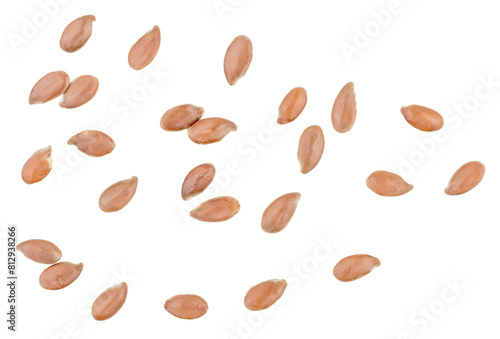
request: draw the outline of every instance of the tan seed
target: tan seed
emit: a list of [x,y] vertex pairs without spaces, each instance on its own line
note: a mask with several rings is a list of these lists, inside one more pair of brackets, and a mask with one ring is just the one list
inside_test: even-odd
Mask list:
[[196,167],[189,172],[184,181],[182,186],[181,195],[183,200],[188,200],[198,195],[204,191],[210,184],[213,180],[215,176],[216,171],[214,165],[208,163],[202,164]]
[[161,36],[159,27],[155,25],[151,30],[146,33],[132,46],[128,55],[128,61],[131,68],[135,70],[141,70],[152,62],[156,56],[158,52],[160,45],[161,40]]
[[112,138],[106,134],[102,132],[95,130],[85,130],[75,135],[68,140],[68,145],[75,145],[79,150],[87,155],[95,157],[100,157],[108,154],[114,150],[115,144]]
[[204,202],[190,212],[190,216],[198,220],[208,222],[219,222],[224,221],[230,219],[239,212],[240,208],[239,201],[231,197],[225,196],[214,198]]
[[390,172],[384,171],[376,171],[369,176],[366,181],[367,186],[374,192],[379,195],[389,197],[399,196],[407,193],[413,189],[413,185],[407,183],[398,175]]
[[75,108],[79,107],[88,102],[94,97],[97,92],[99,86],[99,82],[97,78],[93,76],[89,75],[85,75],[77,78],[71,82],[67,90],[64,94],[59,106],[63,108]]
[[207,119],[202,119],[197,122],[188,129],[188,137],[194,142],[200,144],[209,144],[221,141],[228,133],[232,132],[237,130],[237,126],[232,122],[226,119],[220,118],[205,118]]
[[46,177],[50,172],[52,168],[51,146],[48,146],[37,151],[30,157],[24,165],[22,169],[22,177],[23,181],[27,184],[32,184],[40,181]]
[[204,112],[203,108],[194,105],[188,104],[177,106],[170,109],[165,112],[160,121],[161,128],[167,131],[178,131],[183,130],[188,128],[201,119]]
[[62,255],[61,251],[56,245],[51,242],[45,240],[37,239],[31,239],[23,242],[17,245],[17,250],[24,254],[27,258],[32,260],[38,263],[45,264],[53,264],[57,262],[61,259]]
[[99,295],[93,303],[91,312],[94,319],[100,321],[106,320],[112,317],[121,309],[124,304],[126,300],[128,289],[127,284],[124,282],[109,288]]
[[56,98],[64,93],[68,88],[70,83],[70,79],[67,73],[63,71],[56,71],[47,74],[38,81],[34,86],[30,94],[29,99],[29,105],[45,103]]
[[137,187],[138,183],[138,179],[135,175],[132,178],[120,181],[108,187],[101,195],[99,201],[99,206],[102,211],[107,212],[115,212],[120,210],[124,208],[131,200],[135,194]]
[[306,174],[313,170],[319,162],[322,156],[324,150],[325,142],[324,136],[322,130],[320,126],[315,125],[309,127],[305,129],[300,139],[298,149],[298,158],[300,166],[301,173]]
[[332,110],[331,117],[333,126],[336,131],[340,133],[344,133],[349,131],[352,127],[355,121],[357,113],[356,102],[356,98],[354,90],[354,85],[351,81],[342,88],[337,97],[334,103]]
[[275,279],[273,280],[269,280],[258,284],[249,289],[244,299],[244,304],[246,308],[252,311],[258,311],[263,310],[273,305],[283,294],[287,286],[287,282],[283,279]]
[[206,313],[208,309],[208,305],[206,301],[201,297],[196,295],[188,294],[183,295],[177,295],[169,299],[165,302],[164,307],[168,312],[176,317],[183,319],[196,319],[201,317]]
[[228,48],[225,55],[224,64],[224,72],[227,80],[230,85],[235,85],[237,81],[245,75],[249,67],[252,60],[253,54],[253,49],[252,44],[249,38],[243,35],[240,35],[234,39]]
[[87,15],[79,18],[70,23],[64,30],[60,40],[60,46],[63,51],[70,53],[75,52],[82,48],[87,42],[91,36],[92,32],[92,24],[96,19],[94,15]]
[[291,122],[295,120],[302,112],[306,105],[307,101],[307,93],[305,89],[301,87],[296,87],[289,92],[285,97],[282,102],[279,108],[279,115],[277,121],[278,124],[286,124]]
[[348,282],[356,280],[366,275],[372,271],[376,267],[380,266],[380,260],[370,255],[361,254],[359,255],[354,255],[344,258],[338,262],[334,268],[333,273],[336,278],[340,281],[344,282]]
[[463,194],[471,190],[479,184],[483,178],[485,171],[485,167],[482,163],[477,161],[473,161],[465,164],[458,169],[453,175],[448,184],[444,192],[449,195],[458,195]]
[[412,126],[422,131],[428,131],[426,132],[437,131],[443,127],[444,123],[443,117],[437,112],[429,108],[417,105],[412,105],[410,106],[402,107],[401,112],[408,123]]
[[68,262],[60,262],[51,266],[50,266],[41,273],[39,280],[39,282],[42,288],[50,290],[58,290],[68,286],[72,283],[78,278],[81,273],[83,269],[83,263],[75,264]]
[[301,196],[301,193],[290,193],[282,196],[273,201],[266,209],[263,214],[262,219],[261,226],[264,231],[268,233],[276,233],[281,231],[287,226],[294,214]]

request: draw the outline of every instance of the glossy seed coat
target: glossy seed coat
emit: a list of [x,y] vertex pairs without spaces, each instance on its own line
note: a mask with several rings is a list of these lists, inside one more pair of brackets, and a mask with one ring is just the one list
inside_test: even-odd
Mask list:
[[62,255],[61,251],[56,245],[49,241],[38,239],[33,239],[22,242],[15,247],[29,259],[42,264],[53,264],[57,262],[61,259]]
[[82,48],[87,42],[91,36],[92,32],[92,24],[96,19],[94,15],[87,15],[79,18],[70,23],[64,30],[60,40],[60,46],[63,51],[70,53],[75,52]]
[[138,183],[138,179],[135,175],[132,178],[120,181],[112,185],[105,190],[101,195],[99,199],[99,206],[102,211],[107,212],[115,212],[120,210],[124,208],[131,200],[134,196],[137,188]]
[[230,219],[239,212],[240,208],[239,201],[231,197],[226,196],[222,196],[208,200],[204,202],[190,212],[190,216],[198,220],[206,222],[219,222],[224,221]]
[[47,74],[39,80],[33,87],[29,97],[29,105],[45,103],[58,97],[64,93],[68,88],[70,83],[70,79],[67,73],[63,71],[56,71]]
[[213,164],[207,163],[206,164],[202,164],[196,167],[189,172],[184,181],[182,186],[181,195],[183,200],[188,200],[195,196],[196,196],[203,192],[210,184],[213,180],[215,176],[216,170]]
[[356,97],[354,89],[354,85],[351,81],[342,88],[337,97],[334,103],[331,114],[331,118],[333,126],[336,131],[340,133],[344,133],[349,131],[353,126],[357,116]]
[[52,168],[51,146],[48,146],[37,151],[30,157],[24,165],[21,172],[23,181],[27,184],[32,184],[40,181],[46,177],[50,172]]
[[68,262],[60,262],[51,266],[50,266],[41,273],[39,280],[39,282],[42,288],[50,290],[58,290],[68,286],[72,283],[78,278],[81,273],[83,269],[83,263],[75,264]]
[[344,258],[338,262],[334,268],[333,273],[336,278],[340,281],[344,282],[348,282],[356,280],[366,275],[372,271],[376,267],[380,266],[380,260],[372,256],[363,254],[354,255]]
[[471,190],[479,184],[482,180],[484,176],[485,172],[485,167],[482,163],[477,161],[473,161],[465,164],[458,169],[453,175],[448,184],[444,192],[449,195],[460,195],[465,193]]
[[426,107],[417,105],[412,105],[410,106],[402,107],[401,112],[408,123],[412,126],[422,131],[430,132],[439,130],[443,127],[444,123],[443,117],[436,111]]
[[287,226],[294,214],[301,196],[301,193],[290,193],[282,196],[273,201],[265,210],[262,217],[261,226],[264,231],[268,233],[276,233],[281,231]]
[[164,307],[168,312],[176,317],[183,319],[196,319],[201,317],[206,313],[208,309],[208,305],[206,301],[201,297],[196,295],[190,294],[185,294],[183,295],[177,295],[169,299],[165,302]]
[[276,279],[272,280],[269,280],[258,284],[249,289],[244,299],[244,304],[246,308],[252,311],[258,311],[263,310],[269,307],[275,303],[283,294],[287,286],[287,282],[283,279]]
[[112,152],[115,146],[113,139],[106,134],[102,132],[95,130],[85,130],[75,135],[68,140],[68,145],[75,145],[78,149],[80,151],[87,155],[95,157],[100,157],[108,154]]
[[188,128],[201,119],[201,118],[204,113],[204,109],[200,107],[190,104],[186,104],[177,106],[170,109],[165,112],[160,121],[161,128],[167,131],[178,131],[183,130]]
[[135,70],[140,70],[147,66],[153,61],[157,54],[160,46],[161,39],[161,35],[159,27],[155,25],[152,29],[142,36],[131,48],[128,57],[128,61],[131,68]]
[[278,124],[285,124],[289,123],[293,121],[301,114],[307,103],[307,93],[305,89],[301,87],[296,87],[289,92],[285,97],[282,102],[279,108],[279,113],[277,121]]
[[91,312],[94,319],[100,321],[106,320],[114,316],[122,307],[125,303],[128,291],[127,283],[123,282],[119,284],[111,287],[106,290],[97,297],[92,306]]
[[366,181],[367,186],[374,192],[379,195],[389,197],[399,196],[407,193],[413,189],[413,185],[407,183],[398,175],[390,172],[384,171],[376,171],[369,176]]
[[245,75],[249,67],[253,57],[253,49],[252,44],[249,38],[243,35],[239,35],[241,36],[236,37],[229,46],[226,52],[224,62],[224,70],[225,76],[228,82],[231,86],[236,84],[237,81]]
[[237,130],[237,126],[232,122],[226,119],[220,118],[205,118],[207,119],[202,119],[197,122],[188,129],[188,137],[194,142],[200,144],[209,144],[221,141],[228,133],[232,132]]
[[93,76],[89,75],[85,75],[77,78],[71,82],[67,90],[63,95],[61,102],[59,104],[60,107],[65,108],[76,108],[81,106],[90,101],[96,94],[99,87],[99,82],[97,78]]
[[315,125],[309,127],[305,129],[299,141],[298,152],[298,158],[300,166],[301,173],[306,174],[313,170],[319,162],[322,156],[324,150],[325,142],[324,136],[322,130],[320,126]]

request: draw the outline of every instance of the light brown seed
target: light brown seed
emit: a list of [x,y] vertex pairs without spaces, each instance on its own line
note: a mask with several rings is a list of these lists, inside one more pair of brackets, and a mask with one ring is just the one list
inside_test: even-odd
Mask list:
[[426,132],[437,131],[443,127],[444,123],[443,117],[437,112],[429,108],[417,105],[412,105],[410,106],[402,107],[401,112],[408,123],[412,126],[422,131],[428,131]]
[[124,304],[126,300],[128,289],[127,284],[123,282],[119,284],[111,287],[107,289],[97,297],[92,306],[91,312],[94,319],[100,321],[106,320],[112,317],[121,309]]
[[213,180],[215,176],[216,171],[214,165],[209,163],[205,163],[198,166],[191,170],[186,177],[183,183],[181,191],[181,195],[183,200],[188,200],[198,195],[204,191],[210,184]]
[[46,177],[50,172],[52,168],[51,146],[48,146],[37,151],[30,157],[24,165],[21,172],[23,181],[27,184],[32,184],[40,181]]
[[222,196],[208,200],[204,202],[190,212],[190,216],[198,220],[208,222],[219,222],[224,221],[230,219],[239,212],[240,208],[239,201],[231,197],[226,196]]
[[70,83],[70,79],[67,73],[63,71],[56,71],[47,74],[38,81],[33,87],[29,97],[29,105],[45,103],[63,94],[68,88]]
[[183,295],[177,295],[169,299],[165,302],[164,307],[168,312],[176,317],[183,319],[196,319],[201,317],[206,313],[208,309],[208,305],[206,301],[201,297],[196,295],[188,294]]
[[258,311],[263,310],[273,305],[283,294],[287,286],[287,282],[283,279],[275,279],[273,280],[269,280],[258,284],[249,289],[244,299],[244,304],[246,308],[252,311]]
[[294,214],[301,196],[301,193],[290,193],[282,196],[273,201],[265,210],[262,217],[261,226],[264,231],[268,233],[276,233],[281,231],[287,226]]
[[346,257],[339,261],[335,266],[333,272],[334,276],[340,281],[344,282],[348,282],[356,280],[366,275],[372,271],[376,267],[380,266],[380,260],[372,256],[363,254],[359,254]]
[[132,46],[128,55],[128,61],[131,68],[135,70],[141,70],[152,62],[156,56],[158,52],[160,45],[161,40],[161,36],[159,27],[155,25],[151,30],[146,33]]
[[63,108],[75,108],[79,107],[88,102],[95,96],[99,87],[99,82],[97,78],[93,76],[89,75],[85,75],[77,78],[71,82],[67,90],[64,94],[59,106]]
[[369,176],[366,181],[367,186],[374,192],[379,195],[388,197],[399,196],[407,193],[413,189],[413,185],[407,183],[398,175],[390,172],[384,171],[376,171]]
[[471,190],[479,184],[483,178],[485,171],[485,167],[482,163],[477,161],[473,161],[465,164],[458,169],[453,175],[448,184],[444,192],[449,195],[458,195],[463,194]]
[[277,120],[277,124],[286,124],[291,122],[295,120],[302,112],[306,105],[307,101],[307,93],[305,89],[301,87],[296,87],[289,92],[285,97],[282,102],[279,108],[279,114]]
[[355,121],[357,113],[356,102],[356,98],[354,89],[354,85],[351,81],[342,88],[337,97],[334,103],[332,110],[331,117],[333,126],[336,131],[340,133],[344,133],[349,131],[352,127]]
[[135,175],[132,178],[120,181],[108,187],[101,195],[99,199],[99,206],[102,211],[107,212],[115,212],[120,210],[124,208],[131,200],[135,195],[138,183],[138,179]]
[[226,52],[224,62],[224,72],[227,80],[230,85],[235,85],[237,81],[245,75],[249,67],[252,60],[253,54],[253,49],[252,44],[249,38],[243,35],[239,35],[241,36],[236,37],[229,46]]
[[183,130],[188,128],[201,119],[204,112],[203,108],[194,105],[188,104],[177,106],[170,109],[165,112],[160,121],[161,128],[167,131],[178,131]]
[[320,160],[324,151],[325,141],[321,126],[314,125],[305,129],[300,139],[298,149],[298,158],[300,166],[301,173],[306,174],[313,170],[316,167]]
[[100,157],[108,154],[112,152],[115,146],[113,139],[106,134],[102,132],[95,130],[85,130],[75,135],[68,140],[68,145],[74,145],[82,152],[90,156],[96,157]]
[[60,262],[45,269],[40,275],[39,282],[42,288],[50,290],[58,290],[68,286],[72,283],[78,278],[81,273],[83,269],[83,263],[75,264],[68,262]]
[[23,242],[17,245],[17,250],[24,254],[27,258],[32,260],[38,263],[47,264],[53,264],[57,262],[61,259],[62,255],[61,251],[56,245],[51,242],[45,240],[37,239],[31,239]]
[[92,24],[96,19],[94,15],[87,15],[79,18],[70,23],[64,30],[61,37],[60,42],[60,46],[63,51],[70,53],[75,52],[82,48],[87,42],[91,36],[92,32]]
[[228,133],[232,132],[237,130],[237,126],[232,122],[226,119],[220,118],[205,118],[207,119],[202,119],[197,122],[188,129],[188,137],[194,142],[200,144],[209,144],[221,141]]

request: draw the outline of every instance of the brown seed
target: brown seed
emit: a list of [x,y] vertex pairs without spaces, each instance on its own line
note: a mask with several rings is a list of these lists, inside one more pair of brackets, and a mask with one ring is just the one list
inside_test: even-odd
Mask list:
[[60,262],[51,266],[50,266],[41,273],[39,280],[39,282],[42,288],[50,290],[58,290],[63,288],[71,284],[78,278],[81,273],[83,269],[83,263],[75,264],[68,262]]
[[70,23],[64,30],[60,40],[60,46],[63,51],[70,53],[75,52],[82,48],[87,42],[91,36],[92,32],[92,24],[96,19],[94,15],[87,15],[79,18]]
[[437,131],[443,127],[444,123],[443,117],[437,112],[429,108],[417,105],[412,105],[410,106],[402,107],[401,112],[408,123],[414,127],[420,130],[429,132],[433,131]]
[[127,284],[123,282],[119,284],[109,288],[99,295],[96,299],[93,304],[91,313],[95,320],[101,321],[106,320],[112,317],[121,309],[124,304],[126,300],[128,289]]
[[157,54],[160,46],[161,36],[159,27],[155,25],[151,30],[146,33],[132,46],[128,55],[128,61],[131,68],[135,70],[140,70],[147,66],[153,61]]
[[239,212],[240,208],[239,201],[231,197],[225,196],[214,198],[204,202],[190,212],[190,216],[198,220],[208,222],[219,222],[224,221],[230,219]]
[[62,255],[61,251],[56,245],[51,242],[44,240],[38,239],[34,239],[25,241],[17,245],[17,250],[24,254],[27,258],[32,260],[38,263],[47,264],[53,264],[57,262],[61,259]]
[[183,319],[195,319],[199,318],[205,314],[208,309],[208,305],[206,301],[201,297],[196,295],[188,294],[183,295],[177,295],[169,299],[165,302],[164,307],[168,312],[176,317]]
[[276,233],[281,231],[287,226],[294,214],[301,196],[301,193],[290,193],[282,196],[273,201],[266,209],[263,214],[262,219],[261,226],[264,231],[268,233]]
[[363,254],[359,254],[346,257],[339,261],[335,266],[333,272],[334,276],[339,280],[343,282],[348,282],[356,280],[366,275],[372,271],[376,267],[380,266],[380,260],[372,256]]
[[99,86],[99,82],[97,78],[93,76],[89,75],[85,75],[77,78],[71,82],[67,90],[64,94],[59,106],[63,108],[75,108],[79,107],[88,102],[94,97],[97,92]]
[[120,181],[108,187],[101,195],[99,199],[99,206],[102,211],[107,212],[115,212],[120,210],[126,206],[131,200],[135,194],[137,187],[138,183],[138,179],[135,175],[132,178]]
[[34,86],[30,94],[29,99],[29,105],[45,103],[63,94],[68,88],[70,83],[70,79],[67,73],[63,71],[56,71],[47,74],[38,81]]
[[321,127],[316,125],[313,125],[304,130],[299,142],[298,151],[298,158],[300,166],[301,173],[306,174],[313,170],[319,162],[322,156],[324,150],[325,142],[323,133]]
[[210,184],[213,180],[216,172],[214,165],[208,163],[202,164],[196,167],[189,172],[184,181],[182,186],[181,195],[183,200],[188,200],[195,196],[196,196],[203,192]]
[[188,137],[194,142],[200,144],[209,144],[221,141],[228,133],[232,132],[237,130],[237,126],[232,122],[226,119],[220,118],[205,118],[207,119],[202,119],[197,122],[188,129]]
[[244,299],[244,303],[246,308],[252,311],[258,311],[263,310],[269,307],[275,303],[283,294],[287,286],[287,282],[283,279],[276,279],[272,280],[269,280],[258,284],[249,289]]
[[453,175],[448,184],[444,192],[449,195],[458,195],[463,194],[471,190],[479,184],[483,178],[485,171],[485,167],[482,163],[477,161],[473,161],[465,164],[458,169]]
[[114,140],[106,134],[102,132],[95,130],[85,130],[75,135],[68,140],[68,145],[74,145],[82,152],[90,156],[97,157],[103,156],[112,152],[115,146]]
[[188,104],[177,106],[170,109],[165,112],[160,121],[161,128],[167,131],[178,131],[183,130],[188,128],[201,119],[204,112],[203,108],[194,105]]
[[52,168],[51,146],[48,146],[37,151],[30,157],[24,165],[22,169],[22,177],[23,181],[27,184],[32,184],[40,181],[48,175]]
[[336,131],[340,133],[344,133],[349,131],[352,127],[355,121],[357,113],[356,102],[356,98],[354,90],[354,85],[351,81],[342,88],[337,97],[334,103],[332,110],[331,117],[333,126]]
[[249,67],[252,60],[253,54],[253,49],[252,44],[249,38],[243,35],[239,35],[241,36],[236,37],[229,46],[226,52],[224,62],[224,72],[227,80],[230,85],[235,85],[237,81],[245,75]]
[[413,189],[413,185],[407,183],[398,175],[390,172],[384,171],[376,171],[369,176],[366,181],[367,186],[374,192],[379,195],[388,197],[399,196],[409,192]]
[[307,102],[307,93],[305,89],[301,87],[296,87],[289,92],[285,97],[282,102],[279,108],[279,115],[277,121],[278,124],[286,124],[291,122],[295,120],[301,113],[305,107]]

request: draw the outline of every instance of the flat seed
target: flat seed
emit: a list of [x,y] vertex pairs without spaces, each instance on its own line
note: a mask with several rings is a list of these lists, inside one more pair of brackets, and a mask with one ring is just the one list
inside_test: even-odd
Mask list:
[[75,135],[68,140],[68,145],[75,145],[79,150],[87,155],[95,157],[100,157],[108,154],[114,150],[115,144],[112,138],[111,138],[106,134],[102,132],[95,130],[85,130]]
[[262,219],[261,226],[264,231],[268,233],[276,233],[281,231],[287,226],[294,214],[301,196],[301,193],[290,193],[282,196],[273,201],[266,209],[263,214]]
[[115,212],[120,210],[126,206],[131,200],[135,194],[137,187],[138,183],[138,179],[135,175],[132,178],[120,181],[108,187],[101,195],[99,201],[99,206],[102,211],[107,212]]
[[302,112],[306,105],[307,101],[307,93],[305,89],[301,87],[296,87],[289,92],[285,97],[282,102],[279,108],[279,114],[277,120],[277,124],[286,124],[291,122],[295,120]]
[[22,253],[29,259],[42,264],[53,264],[57,262],[61,259],[62,255],[61,251],[56,245],[49,241],[38,239],[31,239],[23,242],[17,245],[17,249]]
[[128,61],[131,68],[135,70],[141,70],[152,62],[156,56],[158,52],[160,45],[161,40],[161,36],[159,27],[155,25],[151,30],[146,33],[132,46],[128,55]]
[[214,165],[207,163],[206,164],[202,164],[196,167],[189,172],[184,181],[182,186],[181,195],[183,200],[188,200],[195,196],[196,196],[203,192],[210,184],[213,180],[215,176],[216,171]]
[[458,169],[453,175],[448,184],[444,192],[449,195],[458,195],[463,194],[471,190],[479,184],[483,178],[485,173],[485,167],[482,163],[477,161],[473,161],[465,164]]
[[208,222],[219,222],[224,221],[230,219],[239,212],[240,208],[239,201],[231,197],[226,196],[222,196],[208,200],[204,202],[190,212],[190,216],[198,220]]
[[83,263],[75,264],[68,262],[60,262],[51,266],[50,266],[41,273],[39,280],[39,282],[42,288],[50,290],[58,290],[63,288],[71,284],[78,278],[81,273],[83,269]]
[[68,88],[70,83],[70,79],[67,73],[63,71],[56,71],[47,74],[38,81],[34,86],[30,94],[29,99],[29,105],[45,103],[56,98],[64,93]]
[[249,38],[243,35],[239,35],[241,36],[236,37],[229,46],[226,52],[224,62],[224,72],[227,80],[230,85],[235,85],[237,81],[245,75],[249,67],[252,60],[253,54],[253,49],[252,44]]
[[188,128],[201,119],[204,112],[203,108],[194,105],[188,104],[177,106],[170,109],[165,112],[160,121],[161,128],[167,131],[178,131],[183,130]]
[[32,184],[40,181],[46,177],[50,172],[52,168],[51,146],[48,146],[37,151],[30,157],[24,165],[21,172],[23,181],[27,184]]
[[344,282],[348,282],[356,280],[366,275],[372,271],[376,267],[380,266],[380,260],[372,256],[363,254],[359,254],[346,257],[339,261],[334,268],[333,273],[336,278],[340,281]]
[[252,311],[258,311],[263,310],[269,307],[275,303],[283,294],[287,286],[287,282],[283,279],[276,279],[272,280],[269,280],[258,284],[249,289],[244,299],[244,304],[246,308]]
[[306,174],[313,170],[319,162],[322,156],[324,150],[325,142],[324,136],[322,130],[320,126],[315,125],[309,127],[305,129],[300,139],[298,149],[298,158],[300,166],[301,173]]
[[356,98],[354,90],[354,85],[351,81],[342,88],[337,97],[334,103],[332,110],[331,117],[333,126],[336,131],[340,133],[344,133],[349,131],[352,127],[355,121],[357,113],[356,102]]
[[109,288],[99,295],[93,303],[91,312],[94,319],[100,321],[106,320],[112,317],[121,309],[124,304],[126,300],[128,289],[127,284],[124,282]]
[[237,126],[232,122],[226,119],[220,118],[205,118],[207,119],[202,119],[197,122],[188,129],[188,137],[194,142],[200,144],[209,144],[221,141],[228,133],[232,132],[237,130]]
[[59,106],[63,108],[75,108],[79,107],[88,102],[94,97],[97,92],[99,86],[99,82],[97,78],[93,76],[89,75],[85,75],[77,78],[71,82],[67,90],[64,94]]
[[206,301],[201,297],[196,295],[188,294],[183,295],[177,295],[169,299],[165,302],[164,307],[168,312],[176,317],[183,319],[195,319],[199,318],[205,314],[208,309],[208,305]]
[[70,23],[64,30],[60,40],[60,46],[63,51],[70,53],[75,52],[82,48],[87,42],[91,36],[92,32],[92,24],[96,19],[94,15],[87,15],[79,18]]
[[366,181],[367,186],[374,192],[379,195],[388,197],[399,196],[407,193],[413,189],[413,185],[407,183],[398,175],[390,172],[384,171],[376,171],[369,176]]
[[408,123],[412,126],[422,131],[428,131],[426,132],[437,131],[443,127],[444,123],[443,117],[437,112],[429,108],[417,105],[412,105],[410,106],[402,107],[401,112]]

